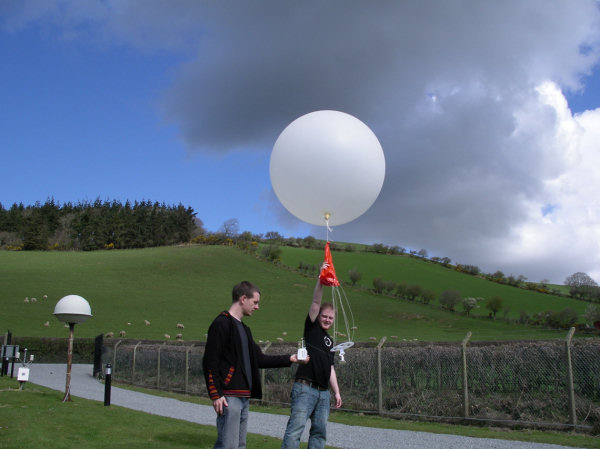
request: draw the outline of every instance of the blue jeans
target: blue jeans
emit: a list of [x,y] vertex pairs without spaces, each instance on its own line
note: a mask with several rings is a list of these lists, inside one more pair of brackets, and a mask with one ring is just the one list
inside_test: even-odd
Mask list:
[[224,407],[224,411],[223,415],[218,415],[216,423],[218,436],[213,449],[246,449],[246,439],[249,404],[249,399],[236,397],[227,396],[228,407]]
[[326,429],[330,406],[330,394],[329,390],[321,391],[299,382],[295,382],[292,389],[291,396],[291,412],[281,448],[284,449],[298,449],[301,437],[307,421],[310,417],[311,423],[308,445],[308,449],[324,449],[326,441]]

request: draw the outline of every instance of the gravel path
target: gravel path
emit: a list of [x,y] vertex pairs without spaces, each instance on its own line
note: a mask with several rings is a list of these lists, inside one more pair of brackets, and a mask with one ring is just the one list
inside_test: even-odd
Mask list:
[[[329,422],[328,427],[328,445],[344,449],[423,449],[566,449],[568,447],[548,444],[468,437],[420,432],[353,426]],[[184,402],[169,398],[165,398],[114,387],[111,387],[111,405],[120,406],[161,416],[170,417],[204,425],[215,426],[215,414],[212,407]],[[71,381],[71,395],[88,399],[104,402],[104,385],[92,376],[93,366],[76,364],[72,366]],[[32,364],[30,374],[30,382],[64,392],[66,380],[66,364]],[[287,416],[262,413],[250,411],[248,428],[254,433],[282,438],[287,422]],[[308,425],[301,440],[308,440]]]

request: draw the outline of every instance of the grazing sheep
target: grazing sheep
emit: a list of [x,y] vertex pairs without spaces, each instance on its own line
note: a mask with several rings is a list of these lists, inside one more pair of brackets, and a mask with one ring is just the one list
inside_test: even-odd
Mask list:
[[181,340],[183,337],[181,333],[177,333],[179,334],[176,334],[175,338],[178,340]]
[[30,301],[32,302],[36,302],[38,300],[34,297],[32,297]]
[[131,326],[131,322],[128,322],[127,325],[130,326]]
[[49,299],[48,298],[48,296],[47,295],[43,295],[42,299],[45,300]]
[[287,332],[284,331],[282,334],[282,335],[287,336]]
[[126,332],[123,330],[122,329],[119,333],[120,337],[124,337],[126,336]]
[[279,337],[277,337],[277,341],[282,342],[284,341],[283,338]]
[[398,336],[392,335],[391,338],[396,339],[398,338]]
[[150,322],[148,320],[144,320],[145,325],[148,326],[150,325]]
[[49,327],[50,325],[49,321],[46,321],[44,324],[45,327]]
[[106,339],[107,338],[111,338],[114,337],[114,333],[113,332],[109,332],[105,334]]
[[354,326],[350,329],[355,330],[359,329],[358,328],[357,326]]
[[164,338],[166,339],[170,339],[172,337],[168,334],[164,334]]
[[26,297],[25,296],[24,303],[29,303],[29,299],[30,298]]
[[184,329],[184,325],[180,323],[179,322],[176,326],[176,328],[180,329]]
[[376,337],[369,337],[370,340],[376,341],[377,340]]

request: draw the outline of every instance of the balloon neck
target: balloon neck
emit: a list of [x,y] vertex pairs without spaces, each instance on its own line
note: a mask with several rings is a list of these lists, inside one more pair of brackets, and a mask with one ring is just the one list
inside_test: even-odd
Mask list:
[[329,224],[330,213],[325,213],[324,215],[326,228],[327,230],[327,241],[329,241],[329,232],[332,232],[332,230]]

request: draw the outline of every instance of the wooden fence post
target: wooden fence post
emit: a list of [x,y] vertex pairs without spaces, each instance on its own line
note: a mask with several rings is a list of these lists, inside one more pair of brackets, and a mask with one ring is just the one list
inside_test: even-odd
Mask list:
[[[268,392],[266,391],[265,384],[265,370],[261,368],[261,386],[263,393],[263,401],[267,401],[268,397]],[[264,348],[262,348],[263,353],[266,353],[267,351],[270,347],[272,343],[268,341]]]
[[377,346],[377,357],[378,379],[378,408],[379,414],[383,414],[383,389],[382,374],[381,353],[381,349],[387,338],[385,335],[380,341]]
[[166,345],[166,342],[164,343],[158,347],[157,354],[157,389],[159,389],[160,385],[160,376],[161,356],[161,350],[164,345]]
[[461,348],[462,356],[462,366],[463,388],[463,415],[465,418],[469,416],[469,408],[468,385],[468,379],[466,349],[467,344],[471,337],[472,333],[469,331],[466,336],[462,342]]
[[184,379],[185,377],[185,383],[184,390],[186,394],[188,394],[188,390],[189,372],[189,354],[194,345],[195,344],[191,344],[186,350],[185,367],[185,374]]
[[132,371],[131,380],[134,384],[135,383],[135,379],[136,359],[136,354],[138,346],[142,343],[141,342],[140,340],[134,347],[133,351],[132,362]]
[[113,351],[113,355],[112,372],[111,376],[114,376],[114,374],[116,370],[117,364],[116,365],[117,348],[120,344],[122,341],[123,340],[119,340],[115,345]]
[[574,387],[573,370],[572,363],[570,345],[571,347],[571,341],[575,331],[575,327],[571,327],[568,333],[566,340],[566,354],[567,376],[567,383],[569,402],[569,423],[573,425],[577,425],[577,420],[575,402]]

